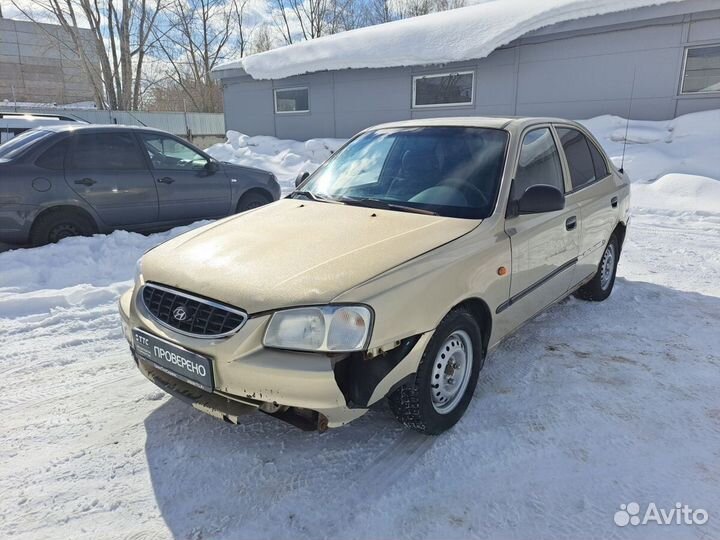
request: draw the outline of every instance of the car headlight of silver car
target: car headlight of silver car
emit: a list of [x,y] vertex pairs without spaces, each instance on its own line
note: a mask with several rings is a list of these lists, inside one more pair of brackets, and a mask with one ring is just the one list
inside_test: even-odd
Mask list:
[[361,350],[367,346],[373,322],[373,313],[369,307],[360,305],[327,305],[287,309],[274,313],[266,330],[263,342],[264,346],[274,348],[315,352],[349,352]]

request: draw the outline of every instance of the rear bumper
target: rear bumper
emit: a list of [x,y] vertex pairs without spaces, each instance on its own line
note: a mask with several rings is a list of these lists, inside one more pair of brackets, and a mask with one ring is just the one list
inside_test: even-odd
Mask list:
[[137,366],[144,375],[159,387],[202,411],[222,419],[234,422],[238,416],[262,408],[268,411],[280,406],[277,416],[292,423],[297,423],[282,416],[289,408],[296,412],[312,411],[321,427],[339,427],[363,415],[368,409],[349,406],[336,381],[334,364],[346,357],[292,352],[267,349],[262,346],[262,338],[269,316],[251,317],[237,333],[224,339],[208,340],[183,336],[157,324],[144,312],[144,305],[134,302],[133,291],[128,291],[121,298],[119,304],[125,337],[133,348],[131,329],[138,328],[209,358],[213,363],[214,391],[210,393],[183,382],[154,368],[146,361],[135,358]]
[[32,222],[38,211],[38,207],[30,205],[16,204],[0,204],[0,241],[15,244],[25,244],[29,242],[30,229]]

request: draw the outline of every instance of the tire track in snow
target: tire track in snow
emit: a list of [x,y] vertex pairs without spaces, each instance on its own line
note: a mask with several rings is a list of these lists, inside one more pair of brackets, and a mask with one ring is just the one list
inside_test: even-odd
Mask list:
[[[27,405],[31,403],[33,406],[46,405],[50,403],[78,397],[78,391],[65,392],[54,395],[47,396],[49,390],[67,388],[67,381],[62,381],[50,386],[33,386],[29,388],[24,388],[22,394],[4,396],[0,402],[0,412],[5,416],[16,414],[27,414],[27,410],[13,412],[13,410]],[[131,372],[125,375],[85,386],[83,388],[83,393],[134,378],[137,373]],[[62,412],[74,412],[86,408],[86,405],[79,405],[74,409],[66,409]]]
[[413,431],[405,430],[400,436],[377,455],[370,466],[359,470],[345,482],[337,484],[323,495],[322,502],[318,501],[316,506],[331,508],[341,500],[343,508],[352,509],[352,513],[347,513],[347,519],[334,521],[325,531],[324,538],[338,538],[348,531],[352,531],[352,525],[362,513],[357,508],[374,503],[391,489],[400,479],[409,474],[438,439]]

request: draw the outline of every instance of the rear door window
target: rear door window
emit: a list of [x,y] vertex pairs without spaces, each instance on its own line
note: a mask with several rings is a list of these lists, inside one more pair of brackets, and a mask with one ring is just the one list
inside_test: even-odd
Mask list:
[[562,192],[565,191],[561,164],[558,150],[550,128],[540,128],[528,132],[524,137],[520,151],[517,169],[512,188],[512,200],[519,200],[529,187],[541,184],[553,186]]
[[597,180],[603,179],[609,175],[609,173],[605,159],[602,153],[592,141],[588,139],[588,143],[592,157],[595,171],[595,176]]
[[133,133],[83,133],[77,134],[73,152],[69,160],[68,168],[74,170],[130,170],[147,169],[146,164]]
[[50,146],[36,161],[34,165],[51,170],[63,170],[65,158],[69,145],[70,138],[66,138]]
[[557,128],[558,135],[561,141],[568,165],[573,191],[596,180],[595,168],[590,149],[590,144],[585,137],[580,131],[569,128]]

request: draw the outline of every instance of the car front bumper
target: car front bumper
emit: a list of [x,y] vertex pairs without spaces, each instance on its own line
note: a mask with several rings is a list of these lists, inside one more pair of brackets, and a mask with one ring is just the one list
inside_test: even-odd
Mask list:
[[[165,391],[191,404],[197,409],[234,423],[239,415],[259,409],[301,427],[307,427],[314,423],[316,428],[339,427],[363,415],[371,404],[378,401],[390,391],[394,383],[404,379],[415,372],[425,346],[432,332],[421,335],[398,362],[376,385],[366,407],[349,404],[338,384],[334,367],[337,363],[347,359],[347,355],[331,355],[278,350],[265,348],[261,340],[271,315],[251,316],[238,332],[228,337],[217,339],[207,339],[184,336],[156,323],[140,302],[136,302],[132,289],[121,296],[119,304],[125,337],[129,342],[139,369],[149,379]],[[210,359],[213,366],[214,391],[210,393],[183,382],[155,368],[152,364],[134,354],[132,331],[135,327]]]

